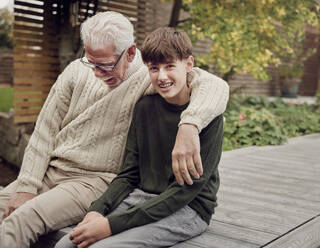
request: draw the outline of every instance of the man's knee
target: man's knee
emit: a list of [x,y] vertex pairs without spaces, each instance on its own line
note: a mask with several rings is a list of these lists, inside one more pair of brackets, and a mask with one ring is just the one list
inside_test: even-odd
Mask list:
[[5,188],[0,191],[0,224],[2,223],[3,217],[4,212],[8,205],[8,203],[13,194],[9,191],[8,192],[7,188]]

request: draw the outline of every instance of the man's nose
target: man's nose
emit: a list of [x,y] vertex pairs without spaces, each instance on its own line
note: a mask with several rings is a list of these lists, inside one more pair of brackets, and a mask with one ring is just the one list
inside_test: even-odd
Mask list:
[[107,76],[108,72],[102,70],[97,67],[94,67],[93,69],[95,76],[99,78]]

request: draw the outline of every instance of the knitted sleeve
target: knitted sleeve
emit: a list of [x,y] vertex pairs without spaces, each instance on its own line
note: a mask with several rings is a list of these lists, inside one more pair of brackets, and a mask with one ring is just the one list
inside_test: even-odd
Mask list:
[[195,67],[190,74],[190,86],[192,90],[189,107],[181,113],[181,120],[179,125],[184,124],[190,123],[196,125],[198,128],[199,132],[209,124],[212,120],[225,111],[227,103],[229,96],[229,86],[225,81],[218,77],[199,68]]
[[53,150],[55,145],[54,143],[55,137],[60,130],[62,121],[68,110],[73,89],[73,70],[76,70],[73,62],[59,76],[57,80],[51,89],[38,117],[34,131],[25,150],[24,156],[20,172],[18,178],[18,183],[17,192],[26,192],[36,194],[42,186],[42,181],[49,164],[50,159],[50,155]]

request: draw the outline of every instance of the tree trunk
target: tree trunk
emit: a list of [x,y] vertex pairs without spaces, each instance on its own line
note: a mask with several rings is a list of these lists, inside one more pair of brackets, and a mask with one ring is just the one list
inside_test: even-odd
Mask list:
[[172,12],[171,13],[170,22],[168,26],[171,27],[176,27],[178,25],[180,12],[182,5],[182,0],[175,0],[173,4]]
[[231,69],[227,72],[224,74],[222,78],[227,82],[230,83],[228,82],[231,77],[235,74],[234,68],[232,66]]

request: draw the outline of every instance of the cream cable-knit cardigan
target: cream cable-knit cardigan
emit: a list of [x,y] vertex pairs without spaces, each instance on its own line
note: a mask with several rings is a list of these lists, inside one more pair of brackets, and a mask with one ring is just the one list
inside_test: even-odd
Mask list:
[[[123,158],[127,134],[135,104],[139,98],[145,94],[154,92],[151,86],[147,68],[143,63],[138,50],[136,62],[126,75],[126,79],[117,87],[112,89],[95,77],[91,69],[86,67],[78,60],[71,63],[58,78],[53,86],[39,115],[35,128],[25,152],[21,169],[18,179],[18,187],[17,192],[27,192],[36,194],[42,186],[42,181],[49,166],[53,166],[65,171],[83,175],[97,175],[110,182],[118,172]],[[182,114],[180,123],[191,123],[197,125],[200,130],[204,127],[215,117],[224,112],[229,94],[229,88],[223,80],[198,68],[194,68],[191,74],[191,83],[192,93],[190,105]]]

